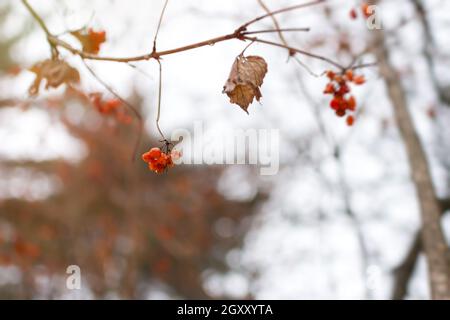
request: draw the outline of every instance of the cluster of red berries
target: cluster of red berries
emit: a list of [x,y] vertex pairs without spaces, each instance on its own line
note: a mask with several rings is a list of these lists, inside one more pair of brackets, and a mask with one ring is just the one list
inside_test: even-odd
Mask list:
[[105,115],[114,116],[119,122],[127,124],[131,123],[132,117],[124,111],[123,104],[119,99],[115,99],[103,100],[101,93],[94,93],[90,95],[91,101],[93,105],[99,113]]
[[[370,7],[371,6],[367,3],[365,2],[363,3],[362,3],[360,8],[362,13],[366,20],[367,19],[372,15],[372,13]],[[358,17],[358,12],[356,8],[352,8],[354,9],[351,9],[350,14],[351,19],[356,20]]]
[[[334,96],[330,103],[330,107],[335,111],[338,117],[343,117],[347,115],[347,113],[356,111],[357,104],[354,96],[350,94],[351,90],[350,83],[357,85],[361,85],[365,83],[365,79],[363,75],[355,76],[352,70],[348,70],[341,74],[337,74],[332,71],[328,71],[326,74],[330,82],[325,86],[324,94],[330,94]],[[352,126],[355,120],[353,115],[348,115],[347,120],[347,125]]]
[[164,152],[159,148],[156,147],[151,149],[147,152],[142,155],[142,160],[148,164],[150,170],[154,172],[159,174],[174,166],[174,162],[173,161],[177,159],[181,156],[179,152],[174,150],[170,151]]

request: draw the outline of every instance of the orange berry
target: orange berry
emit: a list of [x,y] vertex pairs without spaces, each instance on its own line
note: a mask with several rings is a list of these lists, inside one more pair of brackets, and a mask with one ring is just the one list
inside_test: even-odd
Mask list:
[[325,86],[324,94],[334,94],[335,92],[335,88],[333,84],[332,83],[328,83],[326,87]]
[[161,154],[161,150],[158,148],[152,148],[151,150],[147,152],[142,155],[142,158],[144,162],[152,162],[160,158],[162,153]]
[[355,76],[353,79],[353,83],[357,85],[361,85],[365,83],[366,81],[364,76],[362,75],[358,76]]
[[349,81],[352,81],[354,76],[353,71],[354,70],[349,69],[351,70],[347,70],[345,74],[345,78]]
[[330,80],[334,80],[334,79],[336,75],[334,72],[330,70],[331,71],[327,71],[326,75]]
[[353,116],[352,117],[351,115],[347,117],[346,121],[348,126],[353,126],[355,120]]
[[347,101],[348,109],[352,111],[355,111],[356,107],[356,100],[354,96],[350,96],[350,97]]
[[369,18],[370,17],[372,13],[371,12],[370,7],[368,3],[362,3],[361,8],[362,11],[365,17],[365,18]]

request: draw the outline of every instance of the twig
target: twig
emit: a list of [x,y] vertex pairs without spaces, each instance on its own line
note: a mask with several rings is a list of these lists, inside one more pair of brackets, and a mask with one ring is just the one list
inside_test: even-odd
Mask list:
[[139,148],[143,131],[143,120],[141,115],[139,111],[132,105],[118,94],[112,87],[99,77],[95,71],[88,65],[84,59],[82,59],[83,64],[93,77],[108,91],[118,99],[126,106],[130,109],[137,119],[138,121],[138,135],[137,140],[133,149],[132,159],[133,161],[136,159],[136,155]]
[[273,33],[275,32],[279,34],[282,32],[308,32],[312,29],[308,28],[286,28],[282,29],[276,28],[278,29],[269,29],[253,31],[248,31],[241,33],[244,35],[248,35],[266,33]]
[[247,22],[240,27],[245,30],[248,26],[268,17],[272,17],[279,14],[286,12],[300,9],[320,4],[326,2],[326,0],[316,0],[318,1],[314,1],[306,3],[296,5],[284,8],[274,11],[270,12]]
[[22,0],[22,2],[33,17],[47,36],[47,41],[49,42],[51,51],[52,58],[56,58],[59,54],[57,46],[50,40],[53,36],[50,32],[44,21],[37,13],[29,3],[27,0]]
[[253,41],[270,45],[287,49],[291,52],[293,52],[297,53],[317,59],[328,63],[332,65],[341,70],[342,70],[346,69],[342,65],[328,58],[315,54],[299,49],[274,42],[257,38],[258,37],[252,37],[244,36],[243,38],[247,40]]
[[157,61],[159,65],[159,78],[158,97],[157,114],[156,123],[157,129],[162,138],[166,143],[167,141],[167,140],[161,130],[159,124],[161,114],[161,110],[162,90],[162,65],[160,60],[158,58]]
[[169,0],[165,0],[165,2],[159,18],[159,20],[156,32],[154,37],[153,44],[153,52],[156,52],[156,46],[157,38],[159,34],[160,29],[162,24],[163,18],[168,4]]
[[267,14],[270,14],[270,16],[275,27],[278,31],[277,32],[280,39],[283,44],[287,46],[288,44],[282,33],[281,28],[278,22],[278,21],[274,15],[262,0],[257,0],[260,6],[265,10]]
[[[120,62],[124,63],[154,59],[158,59],[163,56],[190,50],[206,46],[233,39],[254,41],[255,38],[249,37],[245,35],[248,26],[256,22],[271,16],[282,13],[308,7],[325,2],[327,0],[319,0],[280,9],[258,17],[243,24],[232,33],[224,35],[188,45],[172,49],[159,52],[155,50],[149,53],[132,57],[108,57],[87,53],[73,47],[68,43],[51,34],[42,19],[29,4],[26,0],[22,0],[32,15],[37,21],[46,34],[49,42],[52,47],[57,48],[58,46],[63,48],[74,54],[79,55],[82,59],[89,60]],[[292,52],[296,52],[302,54],[318,59],[331,64],[338,68],[343,69],[341,65],[325,57],[309,53],[303,50],[290,47],[277,43],[258,39],[257,41],[269,45],[287,48]],[[161,14],[157,32],[155,38],[156,41],[159,30],[167,3],[166,3]]]

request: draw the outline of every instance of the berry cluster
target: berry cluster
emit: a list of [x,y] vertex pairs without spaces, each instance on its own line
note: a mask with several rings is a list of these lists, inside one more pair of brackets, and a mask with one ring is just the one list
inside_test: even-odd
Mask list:
[[[330,103],[330,107],[335,111],[338,117],[343,117],[347,115],[347,113],[356,111],[357,104],[354,96],[350,94],[351,90],[350,83],[357,85],[361,85],[365,83],[365,78],[361,75],[358,76],[354,75],[353,70],[348,70],[341,74],[337,74],[332,71],[328,71],[326,74],[330,82],[325,86],[324,94],[330,94],[334,96]],[[352,126],[355,120],[353,115],[348,115],[347,120],[347,125]]]
[[148,164],[150,170],[155,172],[159,174],[174,166],[174,162],[173,161],[177,159],[181,156],[179,152],[174,150],[172,151],[167,150],[167,152],[163,152],[160,148],[155,147],[150,150],[142,155],[142,160]]
[[125,112],[123,108],[123,103],[119,99],[115,99],[103,100],[101,93],[94,93],[90,95],[91,101],[93,105],[99,113],[109,116],[114,116],[119,122],[127,124],[131,123],[132,119],[130,115]]

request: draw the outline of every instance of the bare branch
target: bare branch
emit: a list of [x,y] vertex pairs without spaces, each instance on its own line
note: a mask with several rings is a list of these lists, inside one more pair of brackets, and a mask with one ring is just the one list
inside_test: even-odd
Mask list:
[[248,35],[266,33],[273,33],[275,32],[281,34],[279,33],[286,32],[309,32],[310,30],[310,28],[287,28],[281,29],[277,28],[279,29],[270,29],[253,31],[249,31],[243,32],[243,35]]
[[240,27],[241,28],[245,29],[252,24],[253,24],[268,17],[272,17],[276,15],[290,11],[301,9],[308,7],[317,5],[326,2],[326,0],[316,0],[318,1],[314,1],[306,3],[296,5],[284,8],[274,11],[265,14],[247,22]]
[[153,44],[153,52],[156,52],[156,46],[157,38],[159,34],[160,29],[162,24],[163,18],[168,4],[169,0],[165,0],[165,2],[159,18],[159,20],[156,32],[154,37]]
[[334,66],[339,69],[344,70],[345,68],[340,64],[328,58],[315,54],[299,49],[282,44],[266,40],[260,39],[256,37],[252,37],[244,36],[243,38],[248,40],[266,44],[273,46],[280,47],[288,50],[292,52],[311,57],[328,63]]
[[392,296],[392,300],[402,300],[406,297],[407,293],[408,285],[413,274],[417,260],[422,249],[422,241],[420,231],[415,236],[412,244],[406,256],[402,262],[394,271],[394,282]]
[[267,14],[270,14],[270,16],[275,27],[275,28],[279,30],[278,33],[278,35],[282,43],[287,46],[288,44],[283,34],[280,30],[281,29],[277,19],[267,6],[264,2],[263,0],[257,0],[260,6],[265,10]]
[[158,59],[157,61],[159,65],[159,78],[158,97],[157,114],[156,123],[157,129],[163,140],[166,142],[168,141],[165,137],[159,125],[160,118],[161,114],[161,110],[162,90],[162,65],[160,60]]
[[138,134],[136,142],[133,151],[132,158],[133,162],[136,158],[136,155],[140,144],[143,131],[143,120],[141,115],[139,111],[125,99],[119,94],[108,84],[98,76],[96,72],[88,65],[83,58],[83,63],[86,68],[95,79],[108,91],[118,99],[126,106],[128,107],[138,120]]
[[[47,35],[48,41],[53,48],[61,47],[74,54],[78,55],[85,60],[93,60],[119,62],[125,63],[139,61],[154,59],[158,59],[163,56],[186,51],[206,46],[233,39],[255,41],[269,45],[286,48],[291,52],[295,52],[315,58],[331,64],[340,69],[345,69],[339,63],[335,62],[330,59],[298,49],[286,46],[282,44],[272,42],[258,39],[246,36],[248,26],[267,17],[272,17],[277,14],[308,7],[325,2],[327,0],[319,0],[288,7],[271,12],[256,18],[245,23],[232,33],[213,38],[181,47],[158,52],[155,50],[149,53],[132,57],[106,57],[93,54],[87,53],[75,48],[66,42],[51,34],[42,19],[30,5],[26,0],[22,0],[32,15],[39,23],[41,27]],[[156,40],[167,4],[167,0],[161,14],[155,38],[155,42]]]

